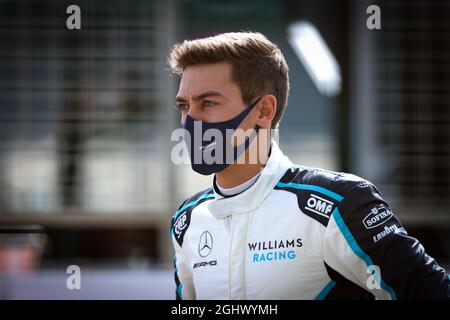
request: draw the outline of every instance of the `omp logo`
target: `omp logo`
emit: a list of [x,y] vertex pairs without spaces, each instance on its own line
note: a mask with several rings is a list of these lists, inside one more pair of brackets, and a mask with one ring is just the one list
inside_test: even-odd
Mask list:
[[187,225],[187,217],[186,213],[185,213],[178,217],[174,224],[174,233],[175,233],[178,238],[186,227]]
[[198,248],[198,252],[201,257],[206,257],[211,253],[213,246],[213,239],[211,233],[207,231],[205,231],[201,234]]
[[194,269],[200,267],[212,266],[216,266],[217,264],[217,260],[213,260],[208,262],[203,262],[195,263],[193,266]]
[[393,214],[391,210],[384,207],[385,206],[381,206],[378,208],[376,207],[372,208],[370,213],[363,219],[363,223],[366,228],[367,229],[371,229],[381,225],[387,221],[391,218],[392,218]]
[[329,218],[331,212],[334,204],[333,202],[314,194],[311,194],[309,199],[308,199],[306,203],[306,207],[304,209],[315,213],[325,217]]

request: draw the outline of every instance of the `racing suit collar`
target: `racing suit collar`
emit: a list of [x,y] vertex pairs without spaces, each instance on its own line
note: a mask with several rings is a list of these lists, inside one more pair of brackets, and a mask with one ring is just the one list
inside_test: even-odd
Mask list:
[[271,153],[266,165],[261,172],[261,174],[257,181],[249,188],[243,192],[232,197],[225,198],[214,189],[215,199],[208,204],[208,208],[216,219],[223,219],[231,215],[248,213],[254,211],[268,196],[278,182],[289,168],[294,164],[284,155],[275,141],[272,141]]

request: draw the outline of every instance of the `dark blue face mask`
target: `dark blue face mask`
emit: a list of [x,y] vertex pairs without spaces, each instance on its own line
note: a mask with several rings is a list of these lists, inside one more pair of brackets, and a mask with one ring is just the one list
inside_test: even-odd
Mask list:
[[259,97],[243,111],[235,117],[227,121],[211,123],[211,122],[198,121],[187,115],[184,127],[190,135],[185,135],[185,141],[190,157],[192,169],[196,172],[204,175],[208,175],[223,171],[226,167],[235,162],[240,155],[244,153],[258,133],[260,127],[256,126],[250,136],[245,138],[245,142],[237,146],[232,145],[231,133],[235,131],[246,117],[256,105],[262,97]]

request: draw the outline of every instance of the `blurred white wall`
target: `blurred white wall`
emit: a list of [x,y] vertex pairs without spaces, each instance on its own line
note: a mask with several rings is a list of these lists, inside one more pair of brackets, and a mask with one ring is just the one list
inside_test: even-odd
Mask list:
[[173,278],[173,271],[164,269],[152,270],[140,270],[136,271],[124,270],[97,270],[93,269],[87,270],[82,269],[81,274],[81,289],[68,290],[66,286],[66,280],[70,276],[63,267],[59,270],[50,270],[42,271],[30,274],[20,274],[0,275],[0,300],[5,299],[38,300],[61,299],[68,300],[72,299],[77,300],[117,299],[124,300],[171,300],[175,298],[175,286]]

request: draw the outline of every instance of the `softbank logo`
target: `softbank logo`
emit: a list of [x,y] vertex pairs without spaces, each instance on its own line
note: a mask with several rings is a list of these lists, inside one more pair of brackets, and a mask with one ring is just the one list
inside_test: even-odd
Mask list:
[[201,121],[195,121],[193,133],[184,128],[178,128],[173,131],[171,135],[171,141],[176,142],[171,151],[171,160],[175,165],[190,164],[229,164],[233,163],[242,164],[246,163],[251,164],[264,163],[269,150],[271,140],[279,142],[278,129],[267,129],[261,128],[257,131],[254,129],[242,130],[244,129],[226,129],[224,134],[221,130],[213,128],[203,130]]

